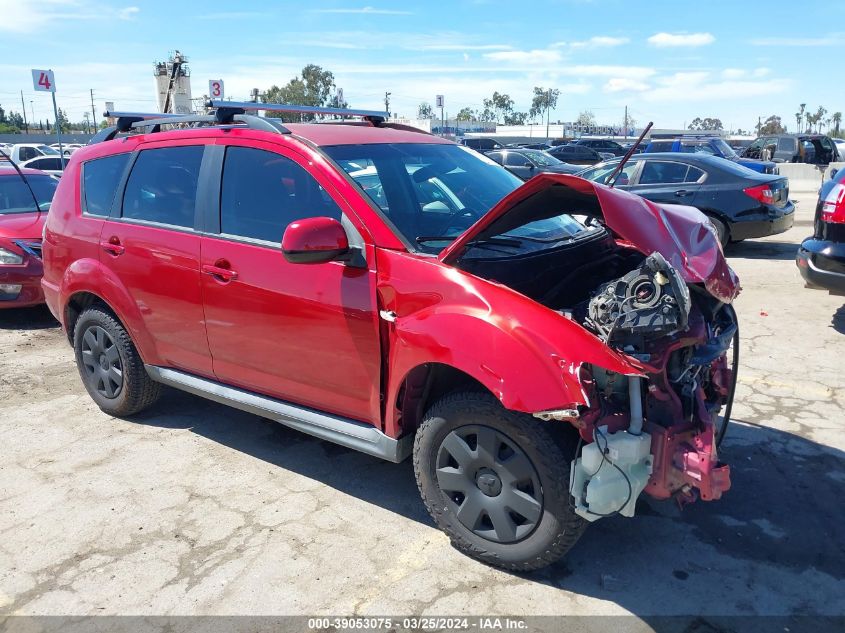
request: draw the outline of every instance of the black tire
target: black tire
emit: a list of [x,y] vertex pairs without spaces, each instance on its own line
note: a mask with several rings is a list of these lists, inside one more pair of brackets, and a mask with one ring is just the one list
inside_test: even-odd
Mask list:
[[[458,550],[487,564],[513,571],[533,571],[555,562],[573,546],[585,529],[587,522],[576,514],[570,501],[569,484],[570,463],[574,456],[577,438],[565,433],[552,435],[546,426],[563,422],[542,422],[528,415],[507,410],[489,394],[474,392],[458,392],[443,397],[430,408],[416,434],[413,458],[417,484],[427,509],[437,524],[449,537]],[[452,455],[453,446],[459,446],[458,438],[471,450],[463,467]],[[481,447],[483,437],[488,438],[493,433],[496,456],[492,465],[482,458],[490,453]],[[464,486],[466,494],[453,489],[445,491],[438,480],[447,474],[446,485]],[[518,498],[526,515],[517,514],[508,504]],[[487,506],[476,513],[479,504],[492,504],[491,514],[485,514]],[[471,515],[476,515],[475,527],[471,529],[466,523]],[[494,515],[508,529],[500,530],[493,522]],[[476,436],[474,452],[472,446],[472,435]],[[534,503],[523,505],[529,496]],[[499,538],[509,532],[513,538]],[[453,477],[462,481],[450,483]],[[463,512],[469,504],[473,508]],[[498,476],[498,493],[495,483]]]
[[83,383],[90,396],[105,413],[118,417],[131,416],[151,406],[160,397],[161,387],[148,376],[141,358],[125,329],[115,317],[102,307],[95,306],[83,311],[75,324],[73,337],[76,362]]
[[716,230],[719,240],[723,248],[727,246],[730,241],[730,233],[726,224],[719,219],[713,216],[707,216]]

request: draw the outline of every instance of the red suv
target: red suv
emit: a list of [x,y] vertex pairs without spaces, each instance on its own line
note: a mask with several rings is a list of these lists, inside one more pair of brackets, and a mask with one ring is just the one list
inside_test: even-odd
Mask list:
[[[613,515],[633,516],[639,494],[684,501],[717,499],[730,486],[729,469],[717,459],[717,444],[726,428],[735,380],[737,325],[731,302],[740,289],[707,219],[693,208],[656,204],[573,176],[542,174],[525,184],[483,155],[432,135],[386,123],[377,113],[357,112],[365,121],[288,125],[243,113],[248,105],[227,103],[212,115],[150,121],[140,115],[119,117],[118,130],[142,132],[113,140],[115,129],[74,153],[59,186],[46,226],[44,289],[48,304],[68,334],[85,387],[102,410],[116,416],[130,416],[155,403],[163,383],[397,463],[412,454],[418,486],[429,512],[460,550],[486,562],[513,570],[531,570],[550,563],[572,547],[590,520]],[[193,122],[194,128],[158,131],[167,122]]]

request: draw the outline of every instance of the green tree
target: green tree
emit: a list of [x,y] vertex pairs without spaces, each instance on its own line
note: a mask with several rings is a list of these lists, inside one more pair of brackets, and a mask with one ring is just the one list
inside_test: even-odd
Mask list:
[[799,111],[796,115],[797,119],[797,131],[799,134],[802,130],[802,120],[804,119],[804,115],[806,107],[806,103],[800,103],[799,106]]
[[498,123],[507,119],[513,112],[514,101],[507,94],[494,91],[492,98],[483,100],[484,110],[484,116],[485,120],[489,120]]
[[774,134],[782,134],[786,131],[782,123],[781,117],[775,115],[771,115],[764,121],[757,133],[761,135]]
[[579,125],[583,127],[592,127],[596,126],[596,120],[594,114],[589,110],[585,110],[580,113],[576,122]]
[[7,123],[5,110],[0,105],[0,124],[5,123]]
[[832,121],[835,127],[834,128],[833,134],[838,137],[840,134],[840,126],[842,119],[842,113],[837,111],[832,114]]
[[58,117],[56,121],[55,128],[61,133],[69,131],[71,126],[70,125],[66,112],[60,108],[58,108]]
[[418,107],[418,119],[432,119],[436,118],[434,111],[430,103],[422,102]]
[[504,121],[505,125],[524,125],[529,117],[528,113],[522,112],[510,112],[504,116]]
[[25,126],[23,116],[19,113],[10,111],[8,115],[6,120],[7,124],[15,128],[19,131],[24,129]]
[[17,134],[22,133],[20,129],[12,125],[7,122],[2,122],[0,125],[0,134]]
[[703,119],[696,117],[690,124],[688,127],[689,130],[699,130],[703,131],[708,130],[723,130],[723,125],[720,119],[707,117]]
[[[272,85],[261,97],[263,103],[280,103],[318,107],[326,106],[330,102],[335,90],[334,76],[332,72],[322,69],[319,65],[309,64],[302,69],[300,76],[292,78],[287,84],[281,87]],[[315,114],[310,114],[267,112],[268,116],[279,118],[287,122],[316,120]]]
[[464,107],[457,113],[456,118],[459,121],[472,121],[477,119],[477,113],[472,109],[468,107]]
[[827,114],[827,109],[820,105],[814,115],[814,121],[816,125],[816,131],[818,132],[820,131],[820,127],[823,123],[824,116]]
[[560,92],[558,89],[554,89],[535,86],[533,89],[533,94],[532,103],[527,116],[532,120],[545,118],[548,120],[549,111],[556,107]]

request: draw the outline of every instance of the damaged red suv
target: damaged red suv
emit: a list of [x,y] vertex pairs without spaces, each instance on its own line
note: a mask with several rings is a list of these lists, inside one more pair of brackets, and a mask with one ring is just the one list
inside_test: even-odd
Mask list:
[[[719,463],[717,451],[733,395],[737,321],[731,303],[740,288],[707,219],[693,208],[656,204],[573,176],[542,174],[524,184],[492,160],[440,138],[386,122],[376,112],[353,112],[365,120],[332,124],[284,124],[244,113],[249,104],[225,104],[212,115],[153,120],[118,113],[118,130],[105,130],[93,144],[74,153],[60,183],[46,227],[44,289],[49,307],[66,328],[85,387],[102,410],[128,417],[154,404],[164,384],[271,419],[316,436],[396,463],[412,455],[416,477],[426,508],[458,549],[482,561],[512,570],[532,570],[550,563],[572,547],[590,521],[617,514],[633,517],[638,497],[717,500],[730,486],[728,466]],[[167,122],[194,123],[195,128],[160,131]]]

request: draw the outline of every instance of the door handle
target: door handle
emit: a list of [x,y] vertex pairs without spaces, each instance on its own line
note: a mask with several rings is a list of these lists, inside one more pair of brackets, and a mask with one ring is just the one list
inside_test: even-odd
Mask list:
[[679,190],[675,192],[675,196],[680,197],[684,197],[690,194],[691,192],[687,190]]
[[238,273],[227,267],[219,266],[219,262],[214,265],[203,265],[202,268],[203,273],[210,275],[224,282],[228,282],[237,279]]
[[119,256],[125,252],[125,248],[120,242],[119,238],[116,236],[112,236],[106,241],[101,241],[100,245],[105,251],[114,256]]

